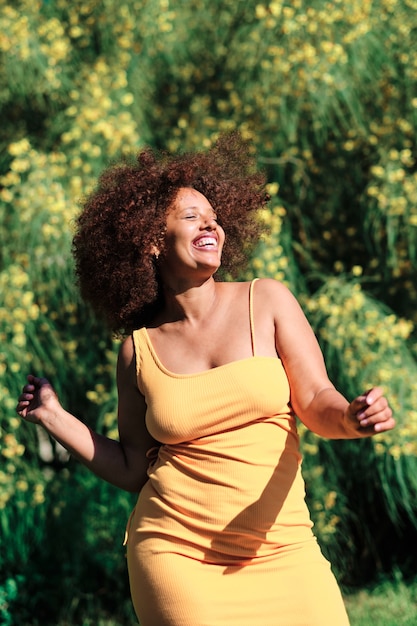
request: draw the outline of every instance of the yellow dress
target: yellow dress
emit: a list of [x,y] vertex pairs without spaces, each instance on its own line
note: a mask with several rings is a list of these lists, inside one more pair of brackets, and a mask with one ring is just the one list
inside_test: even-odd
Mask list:
[[129,522],[127,552],[132,599],[141,626],[348,626],[348,620],[338,586],[312,532],[312,525],[306,504],[296,423],[289,404],[289,385],[280,358],[256,356],[252,308],[253,286],[251,282],[249,301],[253,356],[199,373],[186,375],[172,373],[163,366],[154,350],[145,327],[133,332],[138,385],[147,402],[146,424],[151,435],[162,444],[150,462],[147,482],[140,493]]

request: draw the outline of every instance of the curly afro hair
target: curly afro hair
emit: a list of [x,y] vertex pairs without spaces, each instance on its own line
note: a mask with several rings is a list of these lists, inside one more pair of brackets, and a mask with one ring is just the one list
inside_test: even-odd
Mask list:
[[102,174],[95,189],[83,203],[82,210],[77,220],[73,244],[76,272],[82,296],[105,321],[110,329],[121,335],[128,335],[135,329],[150,323],[163,305],[163,297],[157,266],[151,252],[154,245],[163,251],[166,216],[181,186],[195,188],[207,198],[213,207],[226,234],[226,239],[222,259],[222,274],[226,272],[235,277],[245,264],[249,252],[258,241],[261,227],[255,212],[270,200],[265,190],[265,176],[255,168],[255,159],[238,133],[231,133],[220,138],[208,152],[185,153],[178,155],[157,152],[149,148],[142,150],[135,159],[109,166]]

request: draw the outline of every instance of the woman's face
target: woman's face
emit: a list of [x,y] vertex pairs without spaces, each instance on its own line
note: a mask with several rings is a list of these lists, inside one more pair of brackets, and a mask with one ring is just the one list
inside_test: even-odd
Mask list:
[[180,188],[172,207],[167,214],[165,241],[166,245],[161,263],[162,274],[172,274],[178,277],[195,276],[197,271],[213,274],[219,267],[221,263],[221,255],[225,237],[223,229],[217,222],[216,214],[206,197],[193,188]]

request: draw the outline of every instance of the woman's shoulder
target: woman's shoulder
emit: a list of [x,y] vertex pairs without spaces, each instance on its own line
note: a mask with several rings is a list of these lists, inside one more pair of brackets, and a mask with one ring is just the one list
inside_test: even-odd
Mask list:
[[263,293],[268,294],[287,295],[291,296],[293,294],[290,290],[284,283],[272,278],[257,277],[253,279],[245,281],[229,281],[219,282],[218,285],[222,290],[231,292],[244,291],[248,291],[253,284],[253,290],[260,294]]
[[123,338],[119,346],[118,353],[119,361],[129,364],[131,361],[134,354],[134,346],[133,333]]
[[264,296],[266,297],[293,298],[292,292],[290,290],[285,284],[275,279],[266,277],[267,278],[256,278],[248,282],[253,284],[254,293],[256,294],[255,297],[260,297]]
[[297,301],[289,288],[283,283],[272,278],[256,278],[252,280],[239,282],[238,281],[221,283],[223,292],[232,298],[237,298],[240,296],[245,300],[252,287],[252,296],[255,304],[260,304],[266,309],[276,310],[282,306],[283,302],[290,304],[297,305]]
[[270,313],[276,321],[282,321],[283,319],[294,320],[298,317],[301,307],[298,300],[289,288],[283,283],[271,278],[260,278],[255,283],[253,296],[254,304],[265,311]]
[[255,277],[249,280],[243,281],[221,281],[217,282],[217,285],[227,288],[244,288],[245,284],[249,288],[250,285],[253,284],[260,286],[264,288],[274,288],[288,290],[288,288],[281,282],[273,278],[265,277]]

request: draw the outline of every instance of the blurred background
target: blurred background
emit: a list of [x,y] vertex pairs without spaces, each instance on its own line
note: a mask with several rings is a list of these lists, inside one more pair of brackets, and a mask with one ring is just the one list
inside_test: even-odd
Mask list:
[[315,0],[263,1],[241,0],[0,0],[0,623],[6,626],[127,625],[136,624],[130,604],[123,543],[125,525],[135,498],[96,479],[37,428],[21,422],[13,411],[27,372],[45,375],[52,381],[65,407],[101,432],[117,438],[115,368],[118,344],[81,301],[74,282],[71,248],[73,225],[82,199],[107,164],[146,145],[175,152],[208,148],[222,132],[240,129],[268,177],[270,208],[259,213],[270,228],[240,279],[269,275],[286,283],[300,301],[320,341],[332,381],[350,398],[375,384],[385,387],[399,425],[392,433],[362,441],[325,441],[300,428],[308,500],[320,544],[346,594],[382,581],[413,581],[417,575],[414,547],[417,536],[417,143],[417,0]]

